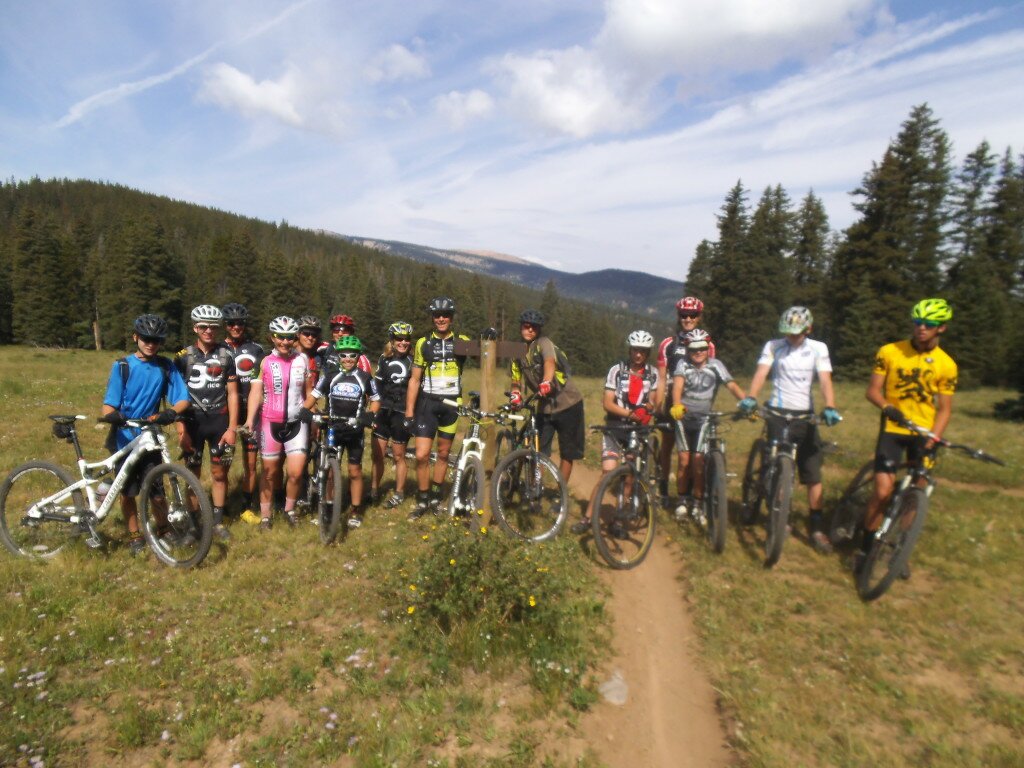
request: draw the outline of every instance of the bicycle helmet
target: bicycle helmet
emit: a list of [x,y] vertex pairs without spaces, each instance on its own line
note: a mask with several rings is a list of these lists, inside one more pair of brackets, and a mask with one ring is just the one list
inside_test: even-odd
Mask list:
[[350,327],[354,332],[355,328],[355,322],[352,317],[344,314],[338,314],[330,317],[330,324],[332,327],[337,325]]
[[781,316],[778,328],[779,332],[785,335],[792,335],[804,333],[811,329],[813,322],[813,317],[811,312],[808,308],[801,306],[793,306],[786,310]]
[[280,316],[273,319],[269,324],[269,330],[272,334],[289,335],[295,336],[299,330],[299,325],[294,319],[288,316]]
[[689,296],[681,299],[676,303],[676,307],[677,313],[694,313],[692,312],[703,313],[704,303],[696,297]]
[[455,313],[455,303],[453,299],[447,296],[440,296],[432,299],[428,306],[428,311],[432,314],[437,313],[448,312]]
[[627,343],[630,348],[638,348],[649,349],[653,346],[654,342],[653,336],[645,330],[635,330],[627,336]]
[[192,311],[190,316],[193,323],[221,324],[223,317],[221,310],[218,307],[207,304],[196,306]]
[[135,319],[134,324],[134,332],[139,336],[165,339],[168,334],[168,326],[164,319],[154,314],[144,314]]
[[399,336],[407,336],[411,337],[413,333],[413,326],[406,322],[402,321],[397,321],[388,327],[388,335],[393,338]]
[[952,319],[953,313],[952,309],[944,299],[938,298],[929,298],[919,302],[913,307],[911,315],[913,320],[922,320],[942,324],[947,322]]
[[529,324],[541,327],[545,325],[545,317],[540,311],[532,309],[527,309],[522,312],[519,319],[521,323]]
[[334,346],[335,350],[340,351],[347,351],[362,352],[362,344],[358,337],[352,336],[346,336],[335,341]]
[[318,332],[322,330],[321,322],[317,317],[310,315],[303,315],[298,320],[298,325],[299,329],[312,329],[318,331]]
[[708,349],[711,342],[711,337],[707,332],[701,329],[695,329],[685,334],[683,338],[687,349]]
[[247,309],[244,305],[237,303],[229,303],[220,308],[225,322],[246,322],[248,319],[248,313]]

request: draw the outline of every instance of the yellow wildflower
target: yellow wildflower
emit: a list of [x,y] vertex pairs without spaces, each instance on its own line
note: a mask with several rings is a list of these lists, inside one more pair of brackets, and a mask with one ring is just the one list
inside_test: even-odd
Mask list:
[[451,558],[449,562],[451,566],[452,566],[456,565],[456,561],[454,558],[452,560]]
[[415,591],[417,590],[417,586],[415,584],[411,584],[410,583],[409,588],[411,591]]
[[407,614],[412,615],[415,611],[415,606],[411,605],[407,607]]
[[429,534],[423,534],[421,537],[422,540],[427,541],[429,538]]
[[530,595],[529,598],[529,603],[530,607],[535,607],[537,603],[536,599],[534,595]]

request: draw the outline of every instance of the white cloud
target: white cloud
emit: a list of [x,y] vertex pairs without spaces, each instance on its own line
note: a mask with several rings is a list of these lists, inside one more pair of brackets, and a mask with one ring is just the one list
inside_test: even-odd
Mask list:
[[416,53],[399,44],[394,44],[375,55],[367,65],[365,71],[367,78],[370,82],[391,82],[417,80],[430,76],[430,68],[424,56]]
[[467,92],[451,91],[434,99],[433,104],[438,113],[444,117],[453,128],[462,129],[469,120],[485,117],[493,111],[494,101],[488,93],[478,89]]
[[641,127],[645,121],[644,89],[632,90],[628,87],[628,79],[611,74],[600,58],[591,51],[578,46],[563,50],[542,51],[530,56],[507,54],[495,66],[507,89],[510,109],[521,117],[552,131],[582,139],[598,133],[627,131]]
[[295,104],[296,88],[296,79],[293,72],[287,73],[277,81],[265,80],[258,82],[248,75],[225,63],[218,63],[206,73],[200,95],[201,99],[229,109],[234,109],[249,117],[270,116],[293,126],[302,127],[305,123]]

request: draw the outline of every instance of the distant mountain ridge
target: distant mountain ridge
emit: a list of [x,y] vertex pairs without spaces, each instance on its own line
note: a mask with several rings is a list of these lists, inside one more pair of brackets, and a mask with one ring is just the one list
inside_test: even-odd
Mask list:
[[560,295],[659,319],[674,318],[674,304],[684,293],[683,283],[632,270],[608,269],[575,274],[546,267],[516,256],[491,251],[447,249],[402,242],[331,233],[353,243],[420,262],[458,268],[539,289],[552,280]]

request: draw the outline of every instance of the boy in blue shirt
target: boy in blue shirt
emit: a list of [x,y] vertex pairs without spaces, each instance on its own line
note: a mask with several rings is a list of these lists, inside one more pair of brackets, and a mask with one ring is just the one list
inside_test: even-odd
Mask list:
[[[165,424],[171,422],[189,407],[189,394],[183,379],[171,361],[157,354],[167,335],[167,323],[157,315],[146,314],[135,319],[133,338],[137,345],[137,352],[113,363],[102,407],[102,419],[111,423],[121,425],[125,419],[145,419]],[[141,479],[150,468],[160,463],[160,453],[151,453],[139,462],[122,490],[121,508],[129,530],[129,549],[133,556],[145,549],[145,543],[138,526],[136,497],[141,489]],[[114,444],[107,447],[118,451],[140,434],[140,429],[119,426],[114,433]],[[171,406],[162,412],[158,412],[161,400],[165,400]],[[127,365],[127,376],[123,374],[122,365]]]

